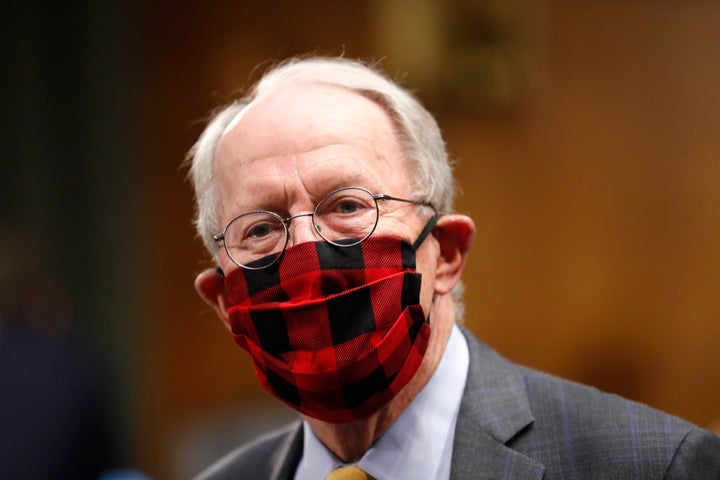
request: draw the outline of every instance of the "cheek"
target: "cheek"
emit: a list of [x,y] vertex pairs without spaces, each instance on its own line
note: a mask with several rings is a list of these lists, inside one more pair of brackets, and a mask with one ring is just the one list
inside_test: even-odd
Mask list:
[[428,245],[424,245],[418,252],[417,259],[417,271],[422,274],[422,281],[420,298],[421,304],[426,315],[430,313],[434,294],[436,263],[430,254],[432,249],[424,248]]
[[229,259],[225,253],[220,261],[220,267],[223,271],[223,275],[226,277],[235,270],[239,268],[236,264]]
[[434,286],[434,277],[431,279],[429,275],[423,274],[422,280],[421,297],[420,295],[421,304],[426,316],[430,314],[431,309],[433,301],[434,291],[433,284]]

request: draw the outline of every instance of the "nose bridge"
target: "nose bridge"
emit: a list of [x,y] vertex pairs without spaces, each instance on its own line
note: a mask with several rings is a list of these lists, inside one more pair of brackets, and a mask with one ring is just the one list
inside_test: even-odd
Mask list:
[[312,241],[316,241],[318,237],[315,231],[313,220],[313,212],[306,212],[291,216],[285,219],[288,228],[289,236],[289,241],[288,246],[295,245],[306,242]]

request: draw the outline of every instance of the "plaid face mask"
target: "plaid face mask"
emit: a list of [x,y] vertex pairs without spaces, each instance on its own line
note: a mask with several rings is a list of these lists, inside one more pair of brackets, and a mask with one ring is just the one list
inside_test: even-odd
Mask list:
[[363,417],[373,412],[393,398],[414,376],[426,351],[430,328],[420,303],[421,275],[415,271],[415,251],[436,224],[434,218],[413,246],[395,237],[371,237],[362,243],[351,247],[337,247],[325,242],[307,242],[288,248],[280,262],[261,270],[236,269],[226,277],[230,325],[236,343],[251,354],[259,381],[265,389],[299,412],[329,422],[344,422]]

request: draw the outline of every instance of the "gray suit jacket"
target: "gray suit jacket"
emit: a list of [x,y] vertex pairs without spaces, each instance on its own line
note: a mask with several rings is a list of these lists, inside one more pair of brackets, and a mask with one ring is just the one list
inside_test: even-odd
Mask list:
[[[687,422],[634,402],[508,362],[464,330],[470,353],[470,368],[457,423],[452,456],[451,479],[716,479],[720,479],[720,438]],[[200,475],[199,479],[258,479],[291,480],[302,453],[302,429],[299,421],[232,452]]]

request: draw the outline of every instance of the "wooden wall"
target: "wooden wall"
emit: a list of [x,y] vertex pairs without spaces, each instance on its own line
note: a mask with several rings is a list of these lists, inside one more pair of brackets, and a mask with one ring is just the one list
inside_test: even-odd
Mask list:
[[[493,35],[447,40],[452,24],[442,23],[433,59],[443,71],[430,81],[426,72],[407,72],[406,86],[427,85],[426,98],[441,121],[463,190],[456,209],[474,216],[479,234],[465,278],[468,287],[467,325],[510,359],[631,397],[705,425],[720,417],[720,294],[720,92],[720,28],[720,3],[700,0],[681,2],[665,0],[587,2],[549,0],[542,2],[516,2],[475,14]],[[195,295],[191,283],[206,258],[191,226],[192,196],[179,164],[201,129],[197,121],[238,87],[248,84],[251,69],[263,61],[311,51],[375,58],[402,51],[404,30],[399,19],[396,43],[385,11],[373,2],[249,1],[235,2],[136,2],[136,61],[141,73],[139,122],[143,133],[141,167],[146,173],[142,204],[148,209],[145,247],[143,319],[138,347],[143,360],[133,407],[134,461],[139,468],[156,477],[189,476],[206,455],[214,455],[213,432],[228,438],[245,427],[240,413],[259,405],[263,413],[274,401],[257,387],[249,360]],[[474,45],[493,58],[508,62],[509,89],[491,98],[464,77],[442,77],[459,74],[457,45]],[[392,70],[403,70],[402,57],[387,60]],[[476,90],[468,99],[458,95],[457,85]],[[448,15],[435,1],[422,4]],[[498,86],[498,77],[482,86]],[[458,9],[473,3],[456,1]]]

